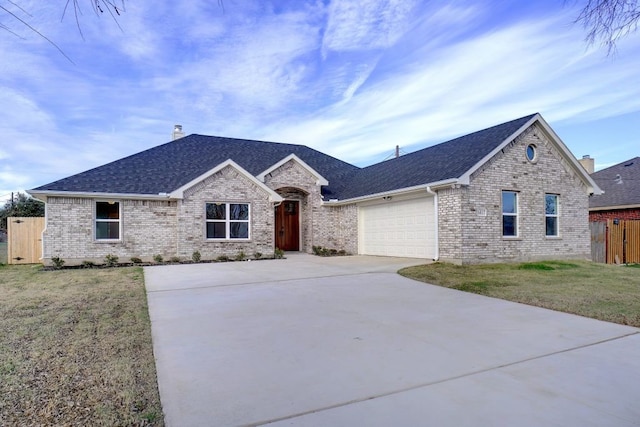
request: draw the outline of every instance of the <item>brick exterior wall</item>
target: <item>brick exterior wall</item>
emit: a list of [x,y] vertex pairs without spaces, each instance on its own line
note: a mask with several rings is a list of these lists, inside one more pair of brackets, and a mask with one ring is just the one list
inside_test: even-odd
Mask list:
[[[176,256],[183,260],[191,259],[193,252],[199,251],[203,260],[215,259],[221,255],[234,257],[242,251],[250,258],[258,251],[266,257],[273,255],[275,243],[274,231],[275,225],[274,206],[265,190],[230,166],[228,166],[185,191],[182,200],[170,201],[113,199],[122,205],[122,230],[121,241],[115,242],[96,241],[94,237],[94,207],[96,199],[69,197],[49,197],[47,201],[47,224],[43,236],[43,262],[49,265],[51,258],[57,256],[65,260],[65,265],[77,265],[85,261],[101,264],[107,254],[118,255],[120,262],[129,262],[132,256],[150,262],[157,253],[166,260]],[[316,178],[296,162],[290,161],[274,171],[266,179],[266,185],[287,199],[300,200],[301,251],[312,252],[312,246],[317,245],[355,253],[357,249],[357,213],[355,205],[336,207],[322,206],[321,187],[316,184]],[[205,206],[207,202],[234,202],[250,204],[250,239],[245,241],[237,240],[214,241],[206,239]]]
[[133,255],[150,261],[154,254],[175,255],[176,247],[176,210],[177,202],[173,201],[129,200],[113,199],[121,203],[122,219],[122,242],[104,242],[94,240],[94,199],[78,198],[48,197],[46,207],[46,226],[43,235],[43,258],[46,265],[50,259],[57,256],[65,260],[66,265],[76,265],[86,261],[102,263],[107,253],[118,256],[121,262],[128,262]]
[[[178,213],[177,232],[178,238],[176,254],[183,259],[191,259],[193,252],[199,251],[203,260],[211,260],[223,255],[234,257],[243,251],[247,257],[252,257],[254,253],[259,252],[265,256],[272,256],[274,249],[274,222],[273,207],[266,192],[253,182],[230,166],[221,170],[185,191],[182,200],[178,201]],[[207,202],[249,203],[250,207],[250,240],[229,240],[219,241],[206,239],[206,221],[205,210]]]
[[605,211],[589,211],[589,222],[605,222],[610,219],[629,220],[640,220],[640,208],[633,208],[629,209],[620,209]]
[[[534,125],[472,175],[469,186],[438,192],[439,202],[439,218],[440,256],[442,260],[465,264],[517,261],[541,259],[590,259],[590,234],[588,224],[588,196],[586,187],[571,167],[546,137],[544,133]],[[502,190],[518,191],[518,238],[502,238]],[[559,237],[545,237],[545,193],[559,194]],[[525,150],[528,144],[535,144],[537,148],[537,161],[533,164],[526,159]]]

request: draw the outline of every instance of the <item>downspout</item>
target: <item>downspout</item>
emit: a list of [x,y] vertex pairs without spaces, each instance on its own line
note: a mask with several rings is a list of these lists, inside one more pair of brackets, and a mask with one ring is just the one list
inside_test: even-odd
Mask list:
[[439,230],[438,199],[438,194],[432,190],[430,186],[426,187],[426,191],[434,197],[435,231],[435,255],[433,261],[439,261]]

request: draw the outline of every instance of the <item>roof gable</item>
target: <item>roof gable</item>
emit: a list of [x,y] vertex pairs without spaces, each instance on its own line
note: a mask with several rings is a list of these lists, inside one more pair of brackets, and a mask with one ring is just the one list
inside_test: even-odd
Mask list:
[[260,188],[269,195],[269,199],[274,202],[279,202],[283,200],[282,197],[268,187],[261,181],[249,173],[232,160],[229,159],[203,174],[197,177],[191,181],[183,185],[169,194],[169,197],[173,198],[182,199],[186,190],[201,182],[227,167],[231,167],[237,171],[248,180]]
[[591,176],[602,190],[604,190],[604,194],[592,196],[589,203],[590,208],[619,208],[635,206],[640,206],[640,157],[636,157],[596,172],[591,175]]
[[310,174],[315,177],[316,181],[316,185],[326,186],[330,184],[323,176],[302,160],[294,154],[290,154],[290,155],[284,158],[267,169],[256,176],[256,178],[262,182],[266,181],[265,180],[265,176],[279,168],[285,164],[290,161],[296,162],[298,164]]

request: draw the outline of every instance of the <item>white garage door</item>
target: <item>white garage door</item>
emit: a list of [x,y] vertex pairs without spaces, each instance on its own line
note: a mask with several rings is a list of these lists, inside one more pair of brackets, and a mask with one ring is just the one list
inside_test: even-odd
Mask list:
[[431,259],[435,258],[435,218],[433,197],[425,197],[416,199],[396,201],[386,201],[380,204],[359,206],[359,253],[367,255],[410,257]]

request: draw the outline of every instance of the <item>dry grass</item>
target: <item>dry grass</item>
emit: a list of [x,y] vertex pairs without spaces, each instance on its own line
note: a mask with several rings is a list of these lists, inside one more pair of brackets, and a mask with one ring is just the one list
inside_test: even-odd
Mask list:
[[442,263],[406,268],[400,271],[402,275],[416,280],[451,288],[570,313],[612,322],[640,327],[640,269],[633,266],[616,266],[586,262],[545,261],[532,263],[459,266]]
[[41,266],[0,266],[0,425],[67,425],[71,426],[108,425],[128,426],[135,425],[164,425],[158,391],[142,268],[130,268],[42,271]]

